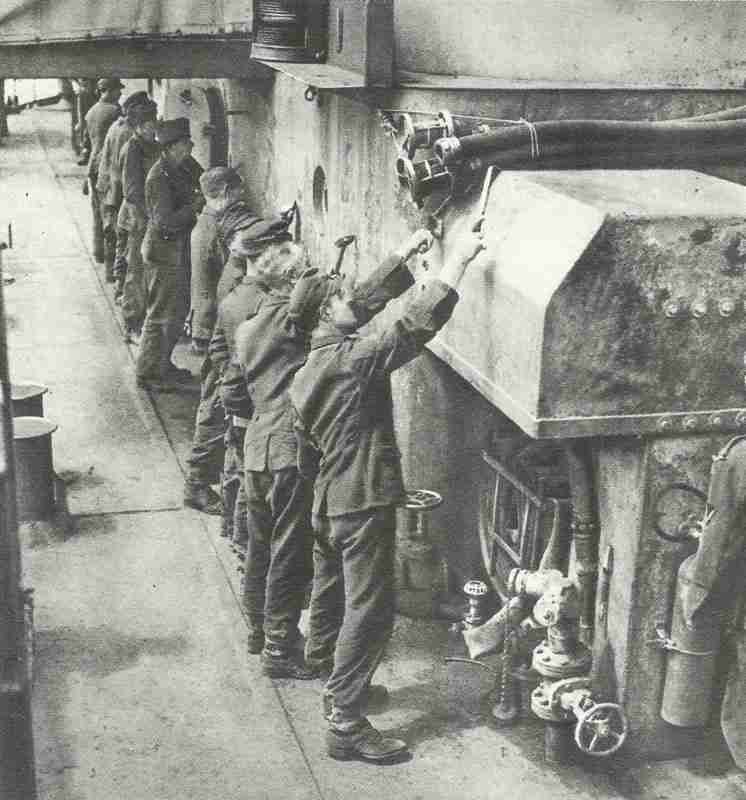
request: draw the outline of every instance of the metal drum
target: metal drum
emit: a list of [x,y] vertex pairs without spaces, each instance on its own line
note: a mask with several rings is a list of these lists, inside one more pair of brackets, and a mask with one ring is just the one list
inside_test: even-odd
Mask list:
[[319,37],[319,30],[322,25],[325,14],[325,3],[320,0],[257,0],[254,4],[254,37],[251,54],[252,58],[267,61],[304,62],[313,62],[319,60],[318,54],[324,49],[324,43]]
[[36,520],[48,518],[53,513],[55,504],[54,477],[52,454],[52,435],[58,426],[43,417],[21,416],[14,419],[14,441],[16,476],[16,492],[19,520]]
[[33,417],[43,417],[43,396],[48,391],[47,387],[39,384],[29,383],[11,383],[11,391],[12,411],[14,417],[28,416]]

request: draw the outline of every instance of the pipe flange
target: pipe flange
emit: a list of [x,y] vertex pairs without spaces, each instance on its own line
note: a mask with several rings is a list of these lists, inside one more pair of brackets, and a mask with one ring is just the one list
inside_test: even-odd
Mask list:
[[590,668],[592,659],[591,651],[584,645],[578,642],[576,648],[571,653],[556,653],[551,650],[546,640],[534,649],[532,659],[532,668],[542,676],[556,680],[585,674]]
[[445,165],[453,163],[460,160],[462,156],[462,148],[460,139],[456,137],[445,137],[436,141],[434,145],[434,153],[440,162]]
[[541,719],[548,722],[559,723],[570,723],[574,720],[574,716],[571,712],[564,709],[558,704],[554,702],[550,690],[552,684],[540,684],[531,692],[531,709],[534,714]]

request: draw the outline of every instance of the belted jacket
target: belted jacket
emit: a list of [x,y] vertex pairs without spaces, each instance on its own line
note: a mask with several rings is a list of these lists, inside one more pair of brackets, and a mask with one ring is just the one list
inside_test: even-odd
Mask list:
[[[390,374],[417,356],[426,344],[449,319],[458,298],[457,293],[445,283],[435,280],[411,290],[412,297],[399,318],[379,333],[367,336],[335,335],[313,338],[306,362],[295,376],[290,395],[297,417],[296,424],[303,447],[309,442],[317,449],[319,457],[314,496],[313,513],[329,516],[338,516],[401,502],[404,496],[400,459],[394,429]],[[385,306],[384,297],[377,297],[375,312]]]
[[87,173],[95,189],[98,177],[100,158],[106,135],[112,123],[121,116],[121,109],[118,104],[99,100],[88,111],[85,118],[86,125],[91,141],[91,151]]
[[146,141],[136,134],[125,143],[120,156],[122,179],[123,200],[118,219],[118,227],[129,231],[144,230],[146,225],[147,215],[145,199],[145,182],[150,170],[158,159],[159,151],[157,143]]
[[129,123],[126,117],[122,116],[113,123],[107,132],[101,152],[97,184],[96,188],[106,205],[118,208],[123,200],[121,166],[120,157],[122,149],[134,134],[134,129]]
[[146,261],[175,265],[181,263],[189,249],[189,237],[196,221],[196,216],[193,203],[198,192],[198,180],[202,170],[198,163],[190,158],[188,164],[174,168],[161,156],[155,163],[148,174],[145,184],[145,200],[148,222],[142,249],[143,257]]
[[296,373],[305,361],[307,350],[307,335],[297,324],[290,310],[289,296],[279,292],[274,292],[266,298],[258,312],[249,320],[244,328],[243,346],[237,352],[250,402],[251,416],[246,429],[244,443],[244,468],[251,471],[275,471],[297,467],[297,446],[294,428],[294,417],[288,391]]

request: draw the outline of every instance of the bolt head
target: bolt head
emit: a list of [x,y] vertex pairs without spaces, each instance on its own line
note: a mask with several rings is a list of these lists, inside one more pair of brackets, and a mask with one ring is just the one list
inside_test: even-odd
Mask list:
[[463,590],[465,594],[471,597],[477,597],[485,595],[487,593],[488,589],[487,585],[482,581],[478,580],[470,580],[464,585]]
[[692,316],[697,319],[704,317],[707,313],[707,302],[704,300],[697,300],[692,305]]

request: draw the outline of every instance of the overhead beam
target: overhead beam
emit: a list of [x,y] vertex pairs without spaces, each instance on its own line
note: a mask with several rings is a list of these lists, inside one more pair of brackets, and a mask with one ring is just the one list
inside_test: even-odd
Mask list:
[[48,42],[25,45],[0,45],[0,76],[16,78],[97,77],[109,75],[131,78],[153,77],[168,78],[246,78],[267,76],[267,68],[250,58],[251,39],[244,37],[149,37]]

